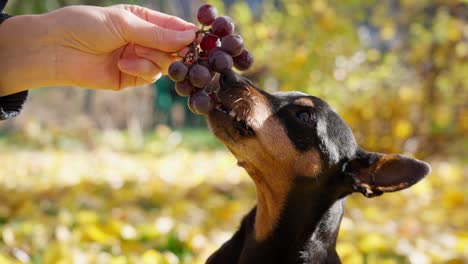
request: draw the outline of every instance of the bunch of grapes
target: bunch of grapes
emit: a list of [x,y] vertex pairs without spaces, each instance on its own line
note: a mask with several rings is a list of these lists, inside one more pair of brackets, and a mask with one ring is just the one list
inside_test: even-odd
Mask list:
[[181,96],[189,96],[188,103],[188,107],[193,113],[200,114],[208,114],[214,105],[214,96],[205,90],[213,79],[215,75],[233,67],[242,71],[246,70],[253,64],[253,57],[251,53],[245,49],[242,36],[234,34],[235,25],[229,17],[225,16],[219,16],[216,8],[211,5],[207,4],[200,7],[197,14],[197,19],[202,25],[201,29],[197,32],[197,39],[201,39],[198,45],[195,41],[188,46],[189,51],[184,55],[182,60],[174,62],[169,67],[168,74],[171,79],[176,82],[175,88],[177,93]]

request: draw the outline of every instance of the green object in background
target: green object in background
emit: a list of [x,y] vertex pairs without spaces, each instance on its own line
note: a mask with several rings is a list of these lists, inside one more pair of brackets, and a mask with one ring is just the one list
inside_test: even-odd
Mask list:
[[155,84],[155,94],[156,92],[155,101],[155,106],[165,111],[170,111],[170,109],[172,105],[174,100],[173,101],[172,93],[174,86],[174,82],[167,76],[162,76]]
[[173,126],[171,114],[172,109],[175,104],[179,104],[184,106],[185,114],[185,118],[184,127],[205,127],[206,125],[203,116],[192,114],[186,106],[187,104],[187,97],[180,96],[176,93],[174,89],[175,83],[167,76],[163,76],[154,84],[155,90],[155,95],[153,109],[158,123],[163,123],[169,126]]

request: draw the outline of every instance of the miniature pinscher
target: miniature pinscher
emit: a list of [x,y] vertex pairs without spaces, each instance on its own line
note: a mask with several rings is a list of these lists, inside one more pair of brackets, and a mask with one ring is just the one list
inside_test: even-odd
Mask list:
[[340,223],[343,215],[346,196],[357,191],[368,197],[378,196],[386,192],[395,192],[411,186],[431,172],[428,163],[400,155],[369,152],[359,147],[349,127],[327,103],[319,98],[298,92],[282,92],[270,94],[256,87],[247,79],[229,70],[220,75],[217,93],[217,106],[207,117],[209,126],[214,135],[231,151],[238,161],[238,165],[244,168],[255,183],[257,194],[257,205],[243,218],[239,230],[206,261],[211,264],[249,263],[253,264],[296,263],[341,263],[335,248]]

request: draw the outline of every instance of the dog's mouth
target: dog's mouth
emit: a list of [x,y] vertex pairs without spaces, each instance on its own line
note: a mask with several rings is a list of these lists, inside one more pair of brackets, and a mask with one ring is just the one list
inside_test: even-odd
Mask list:
[[252,136],[256,134],[252,126],[251,106],[252,100],[250,96],[251,88],[249,88],[250,82],[232,71],[226,71],[219,76],[219,87],[215,88],[212,96],[216,104],[214,108],[209,115],[209,121],[212,126],[216,125],[219,127],[223,127],[225,132],[229,134],[232,138],[236,139],[240,136]]
[[215,108],[215,112],[216,111],[220,112],[229,117],[231,123],[233,128],[234,128],[238,131],[240,135],[245,136],[251,136],[255,134],[254,130],[252,128],[248,123],[246,118],[243,115],[244,112],[238,113],[237,109],[233,108],[231,109],[227,108],[224,104],[218,103]]

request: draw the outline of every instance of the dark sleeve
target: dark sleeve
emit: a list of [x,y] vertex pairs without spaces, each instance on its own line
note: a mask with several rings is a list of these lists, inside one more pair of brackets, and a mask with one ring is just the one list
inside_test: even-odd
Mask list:
[[9,0],[0,0],[0,13],[2,13],[5,6],[8,1]]
[[11,95],[0,97],[0,120],[4,120],[12,118],[18,115],[21,111],[23,107],[23,105],[27,99],[28,93],[28,91],[25,91],[17,93]]
[[[0,120],[4,120],[15,117],[20,113],[28,95],[28,91],[24,91],[18,93],[6,96],[0,97]],[[0,0],[0,24],[6,19],[10,17],[9,15],[3,13],[3,9],[8,1],[5,0]]]

